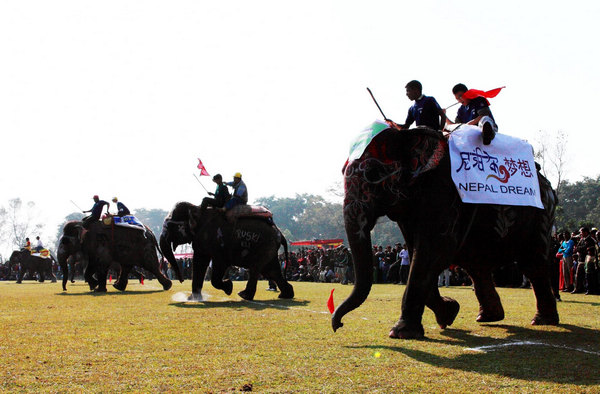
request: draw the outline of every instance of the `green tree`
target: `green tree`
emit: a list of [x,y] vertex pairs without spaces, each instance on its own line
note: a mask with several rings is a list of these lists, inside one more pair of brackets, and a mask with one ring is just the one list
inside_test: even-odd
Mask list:
[[167,211],[160,209],[150,209],[140,208],[135,211],[134,214],[138,220],[149,227],[158,239],[162,231],[162,228],[164,220],[168,213]]

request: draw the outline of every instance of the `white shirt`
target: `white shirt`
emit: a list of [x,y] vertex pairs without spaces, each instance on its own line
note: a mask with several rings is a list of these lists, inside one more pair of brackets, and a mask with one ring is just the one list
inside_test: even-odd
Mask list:
[[402,260],[401,261],[401,265],[410,265],[409,254],[407,250],[406,249],[402,249],[399,254]]

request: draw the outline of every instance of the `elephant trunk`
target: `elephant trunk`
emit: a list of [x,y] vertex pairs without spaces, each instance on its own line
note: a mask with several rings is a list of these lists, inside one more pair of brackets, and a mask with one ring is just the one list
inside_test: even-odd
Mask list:
[[182,273],[176,260],[174,256],[173,250],[171,246],[171,243],[168,238],[168,233],[164,229],[160,237],[160,243],[159,241],[160,248],[164,256],[170,264],[172,268],[175,272],[179,281],[182,282],[184,281],[183,273]]
[[352,252],[355,278],[353,292],[338,307],[332,315],[332,327],[334,331],[343,326],[341,320],[344,315],[360,306],[365,301],[369,294],[372,286],[373,278],[373,260],[370,235],[368,235],[364,238],[360,238],[354,234],[348,234],[350,247]]

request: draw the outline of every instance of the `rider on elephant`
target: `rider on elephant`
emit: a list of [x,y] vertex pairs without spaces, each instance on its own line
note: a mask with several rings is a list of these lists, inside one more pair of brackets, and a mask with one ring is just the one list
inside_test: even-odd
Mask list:
[[107,207],[107,212],[110,205],[108,202],[99,199],[98,195],[93,195],[93,199],[95,203],[91,209],[87,211],[83,211],[83,213],[92,212],[89,216],[83,218],[82,220],[83,228],[88,229],[91,224],[96,221],[100,219],[103,207],[105,204]]
[[31,243],[29,239],[30,238],[26,238],[26,242],[23,248],[24,249],[31,251]]
[[390,126],[398,130],[408,129],[413,122],[418,126],[425,126],[434,130],[442,130],[446,122],[446,116],[434,97],[430,96],[426,96],[422,94],[422,84],[416,80],[412,80],[405,85],[407,97],[411,100],[416,102],[409,108],[405,124],[399,125],[390,120],[385,120]]
[[33,249],[37,252],[39,252],[44,249],[42,241],[41,241],[39,236],[36,237],[37,243],[37,244],[35,248]]
[[226,185],[223,182],[221,174],[216,174],[212,180],[217,184],[217,188],[215,193],[208,192],[208,194],[214,197],[214,198],[207,197],[203,198],[201,206],[202,213],[209,205],[215,208],[223,208],[227,202],[231,197]]
[[121,217],[124,216],[129,215],[131,214],[129,209],[121,202],[118,201],[117,197],[113,197],[112,201],[114,202],[112,203],[116,203],[117,209],[117,216]]
[[234,188],[233,194],[230,200],[226,202],[225,207],[224,205],[225,210],[229,210],[238,205],[243,205],[247,204],[248,200],[248,194],[246,186],[242,179],[241,173],[235,173],[233,178],[233,182],[226,182],[225,184]]
[[[484,145],[489,145],[498,131],[498,127],[489,107],[490,103],[485,97],[479,96],[472,97],[468,92],[466,85],[459,83],[453,87],[452,91],[457,101],[462,104],[457,111],[457,116],[454,123],[460,123],[472,125],[478,125],[482,130],[483,141]],[[453,124],[453,122],[446,120],[446,124]]]

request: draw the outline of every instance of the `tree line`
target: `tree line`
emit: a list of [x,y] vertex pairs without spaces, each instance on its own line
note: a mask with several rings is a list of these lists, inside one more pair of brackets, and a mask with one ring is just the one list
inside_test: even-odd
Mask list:
[[[303,240],[341,238],[347,246],[347,239],[344,227],[342,203],[327,200],[324,196],[309,194],[298,194],[294,197],[261,197],[255,201],[255,205],[263,205],[273,212],[276,223],[290,242]],[[573,231],[583,226],[600,227],[600,176],[593,178],[586,177],[577,182],[561,181],[559,185],[560,194],[556,214],[556,231],[568,230]],[[59,239],[65,222],[72,220],[80,220],[83,215],[79,212],[74,212],[66,216],[63,222],[57,226],[54,240],[49,239],[41,234],[45,226],[39,219],[39,213],[34,202],[25,202],[18,198],[9,200],[4,206],[0,206],[0,238],[4,251],[18,249],[25,243],[25,238],[40,235],[44,238],[44,245],[51,247]],[[393,245],[398,242],[404,242],[404,238],[395,223],[386,218],[381,218],[371,235],[374,245]],[[161,209],[151,209],[141,208],[133,211],[137,218],[150,227],[155,234],[160,234],[163,222],[169,211]]]

